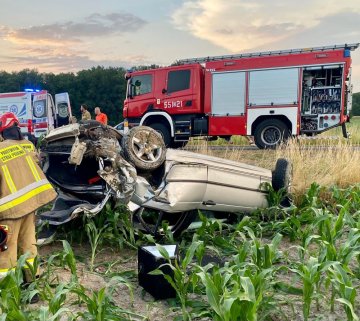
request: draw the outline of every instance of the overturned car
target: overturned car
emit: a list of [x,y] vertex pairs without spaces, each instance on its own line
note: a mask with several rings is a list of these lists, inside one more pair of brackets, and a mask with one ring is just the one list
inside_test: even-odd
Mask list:
[[288,188],[291,174],[291,166],[287,160],[279,159],[273,173],[269,170],[228,160],[198,154],[182,150],[166,149],[160,134],[148,127],[143,126],[135,127],[126,135],[109,126],[105,126],[95,121],[87,121],[65,126],[53,130],[45,137],[42,148],[43,162],[43,169],[48,179],[57,189],[58,195],[51,210],[41,214],[41,220],[46,221],[51,225],[61,225],[80,215],[93,216],[102,210],[107,202],[114,206],[120,203],[126,204],[133,215],[133,220],[146,231],[155,235],[162,232],[162,221],[167,221],[174,235],[181,233],[195,218],[198,210],[216,213],[248,213],[257,208],[267,206],[267,191],[263,183],[272,184],[274,189]]

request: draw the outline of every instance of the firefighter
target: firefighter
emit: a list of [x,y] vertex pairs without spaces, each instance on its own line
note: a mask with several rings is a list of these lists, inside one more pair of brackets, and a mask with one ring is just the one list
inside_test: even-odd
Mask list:
[[86,104],[82,104],[80,107],[81,115],[81,120],[91,120],[91,115]]
[[[2,140],[0,146],[0,225],[6,226],[8,230],[7,249],[0,253],[0,278],[4,277],[16,267],[18,255],[28,253],[27,264],[24,268],[24,278],[28,285],[32,280],[28,265],[32,265],[37,254],[35,231],[35,211],[40,207],[52,201],[56,196],[56,192],[48,181],[37,163],[34,145],[29,141],[24,139],[19,128],[19,122],[14,114],[8,112],[0,116],[0,133]],[[33,303],[39,299],[36,297]]]

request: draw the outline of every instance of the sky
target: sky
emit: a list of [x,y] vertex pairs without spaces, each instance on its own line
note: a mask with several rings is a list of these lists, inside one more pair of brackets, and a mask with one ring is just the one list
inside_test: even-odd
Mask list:
[[[21,70],[25,68],[36,69],[40,72],[74,72],[100,65],[106,67],[126,67],[154,64],[169,65],[178,59],[238,53],[311,47],[360,42],[360,0],[301,0],[154,0],[57,0],[0,0],[0,69],[9,72]],[[353,63],[352,81],[355,93],[360,91],[360,48],[352,53]]]

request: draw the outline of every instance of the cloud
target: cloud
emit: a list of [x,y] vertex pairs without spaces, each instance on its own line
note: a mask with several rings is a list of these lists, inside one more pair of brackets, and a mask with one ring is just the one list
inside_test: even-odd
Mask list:
[[[97,44],[103,44],[105,39],[108,37],[114,41],[118,41],[118,37],[128,33],[135,32],[142,28],[147,22],[140,18],[128,13],[97,14],[97,13],[88,16],[76,22],[72,21],[42,25],[32,26],[27,28],[11,29],[6,26],[0,26],[0,37],[7,49],[0,52],[0,61],[3,61],[14,70],[19,70],[23,68],[34,68],[44,72],[53,71],[59,72],[76,71],[98,65],[109,66],[130,66],[126,58],[116,60],[97,49]],[[144,56],[139,57],[133,57],[135,62],[144,63],[148,59]]]
[[[18,70],[21,70],[25,68],[35,69],[41,72],[75,72],[79,70],[86,69],[99,65],[108,67],[113,66],[119,67],[119,61],[96,61],[85,55],[81,56],[82,55],[67,54],[69,55],[45,56],[31,56],[27,57],[23,56],[11,57],[2,57],[12,64],[18,66]],[[130,66],[127,62],[122,62],[126,67],[126,65]]]
[[[341,29],[342,42],[346,41],[346,36],[357,28],[359,31],[360,4],[359,0],[351,0],[341,3],[337,0],[328,0],[325,6],[323,0],[302,0],[301,2],[277,0],[270,1],[266,0],[249,1],[241,0],[225,1],[219,0],[195,0],[185,1],[181,7],[172,14],[172,22],[179,30],[184,30],[199,38],[207,40],[212,43],[221,46],[231,52],[240,52],[260,47],[265,48],[269,47],[274,43],[283,43],[287,40],[300,34],[307,34],[309,40],[314,38],[310,31],[329,21],[326,25],[328,29],[322,31],[323,36],[333,36],[332,31],[339,35]],[[353,17],[358,17],[358,21],[352,20],[352,26],[345,20],[329,19],[335,16],[346,19],[347,14],[353,14]]]
[[8,65],[17,66],[12,69],[15,70],[21,70],[25,68],[34,69],[38,70],[40,72],[76,72],[83,69],[88,69],[95,66],[114,67],[120,67],[129,68],[135,65],[150,65],[153,61],[145,55],[124,56],[120,59],[94,59],[84,51],[82,52],[77,52],[69,50],[65,53],[60,50],[57,51],[50,47],[43,47],[41,48],[22,48],[24,54],[15,56],[7,56],[1,55],[0,60],[6,61]]
[[44,43],[56,45],[56,43],[72,43],[79,42],[80,39],[84,38],[108,36],[114,34],[120,34],[137,31],[145,25],[147,21],[128,13],[113,13],[104,15],[98,14],[93,14],[84,18],[83,20],[74,22],[72,21],[43,25],[33,26],[26,28],[22,28],[11,30],[0,26],[0,36],[1,34],[1,30],[4,29],[3,36],[8,40],[14,43],[25,43],[29,41],[36,41],[40,43]]
[[5,36],[7,36],[9,32],[9,28],[5,26],[0,26],[0,39],[3,39],[7,37]]

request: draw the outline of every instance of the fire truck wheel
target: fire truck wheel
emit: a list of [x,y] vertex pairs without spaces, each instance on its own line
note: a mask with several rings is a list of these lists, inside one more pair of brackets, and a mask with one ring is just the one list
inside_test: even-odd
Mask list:
[[272,186],[275,191],[279,191],[280,189],[284,188],[287,193],[291,192],[290,191],[292,176],[292,166],[290,161],[284,158],[279,158],[276,163],[275,168],[275,169],[272,174]]
[[278,145],[289,137],[289,130],[287,126],[281,121],[277,119],[267,119],[259,124],[256,128],[254,133],[254,137],[255,143],[258,148],[262,149],[266,148],[273,149],[277,147]]
[[139,170],[150,171],[154,170],[161,166],[165,160],[166,150],[164,142],[159,133],[153,129],[149,127],[145,126],[139,126],[131,129],[128,134],[124,136],[122,142],[124,154],[125,158],[131,163]]
[[155,123],[150,125],[151,127],[152,128],[158,132],[159,132],[163,139],[166,147],[170,147],[172,141],[169,129],[164,125],[160,123]]
[[182,148],[186,146],[188,142],[189,141],[182,141],[178,142],[173,142],[171,145],[171,147],[176,149],[177,148]]

